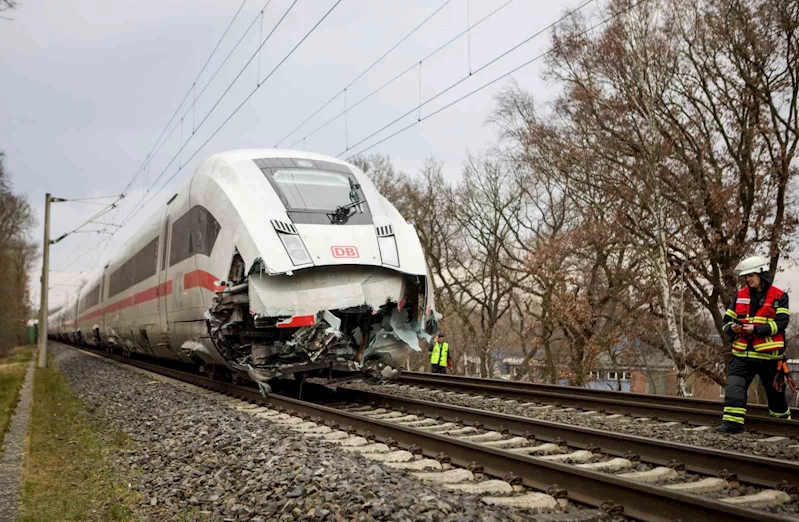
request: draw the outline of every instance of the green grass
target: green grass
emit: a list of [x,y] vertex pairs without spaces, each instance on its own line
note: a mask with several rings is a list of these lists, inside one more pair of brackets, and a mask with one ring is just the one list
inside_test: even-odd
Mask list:
[[114,474],[108,462],[110,450],[127,446],[131,440],[119,433],[108,433],[94,428],[88,421],[85,407],[71,392],[63,375],[55,368],[37,369],[34,380],[33,404],[27,451],[23,473],[21,509],[17,522],[84,521],[126,521],[135,519],[131,509],[136,500],[136,495],[126,488]]
[[36,348],[34,344],[12,348],[10,352],[6,357],[0,358],[0,365],[9,364],[24,364],[29,362]]
[[18,401],[19,393],[23,384],[28,362],[29,362],[34,350],[34,346],[14,347],[7,356],[0,358],[0,455],[2,451],[2,445],[10,423],[11,417]]

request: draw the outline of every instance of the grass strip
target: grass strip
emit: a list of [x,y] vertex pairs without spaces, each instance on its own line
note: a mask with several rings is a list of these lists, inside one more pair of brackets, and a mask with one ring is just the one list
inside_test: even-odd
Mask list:
[[108,456],[110,451],[127,446],[130,442],[123,434],[108,433],[95,429],[88,421],[84,405],[71,391],[63,374],[56,368],[37,369],[34,380],[32,417],[29,431],[28,450],[23,471],[22,502],[18,522],[85,521],[123,521],[135,519],[131,507],[135,502],[135,494],[122,484],[109,465]]
[[28,363],[33,353],[34,345],[13,348],[7,356],[0,359],[0,454],[2,454],[3,442],[8,431],[11,418],[19,398],[19,393],[22,387]]

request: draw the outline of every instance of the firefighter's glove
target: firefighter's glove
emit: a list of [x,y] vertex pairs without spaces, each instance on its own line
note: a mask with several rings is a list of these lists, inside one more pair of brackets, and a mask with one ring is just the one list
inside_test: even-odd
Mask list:
[[786,362],[785,357],[777,362],[777,370],[774,378],[773,387],[779,392],[784,392],[786,382],[793,392],[797,393],[797,386],[791,375],[790,370]]

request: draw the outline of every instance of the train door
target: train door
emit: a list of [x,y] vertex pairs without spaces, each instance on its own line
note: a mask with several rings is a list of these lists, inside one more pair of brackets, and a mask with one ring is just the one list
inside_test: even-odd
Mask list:
[[175,198],[174,196],[169,201],[165,210],[164,223],[162,235],[158,281],[158,295],[157,304],[159,317],[161,338],[158,346],[168,348],[169,342],[169,319],[167,311],[167,302],[169,295],[173,292],[172,283],[169,278],[169,248],[171,237],[171,215],[172,203]]

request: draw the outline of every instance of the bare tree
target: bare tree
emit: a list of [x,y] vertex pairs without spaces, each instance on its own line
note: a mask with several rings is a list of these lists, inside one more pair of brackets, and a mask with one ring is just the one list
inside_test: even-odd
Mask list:
[[405,173],[396,169],[389,157],[381,154],[375,154],[368,156],[358,156],[351,161],[365,173],[375,185],[378,190],[402,215],[406,216],[409,206],[408,194],[410,182],[409,176]]
[[[584,221],[587,209],[614,231],[607,239],[627,245],[628,255],[646,269],[637,275],[639,295],[645,295],[647,282],[658,289],[658,306],[648,311],[662,320],[663,345],[677,366],[680,393],[685,393],[685,376],[689,365],[723,383],[723,353],[702,327],[702,321],[682,321],[680,315],[688,307],[677,288],[686,288],[695,303],[704,308],[720,333],[722,310],[738,286],[731,270],[740,258],[766,245],[775,269],[797,225],[790,192],[796,171],[797,120],[799,4],[787,0],[725,1],[655,0],[633,6],[629,0],[612,0],[606,10],[615,17],[601,32],[587,32],[589,21],[575,17],[555,33],[547,76],[563,88],[547,115],[538,118],[531,101],[518,88],[507,91],[496,116],[504,137],[515,143],[514,154],[547,178],[559,178],[558,186],[578,208]],[[686,350],[686,334],[695,346],[702,342],[704,349]]]
[[5,303],[4,312],[0,318],[0,351],[22,342],[25,323],[30,316],[31,309],[27,281],[27,276],[36,255],[36,248],[29,240],[30,231],[34,224],[31,208],[25,199],[13,193],[9,177],[4,165],[4,155],[0,152],[0,263],[4,268],[0,276],[5,292]]

